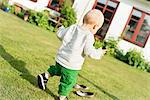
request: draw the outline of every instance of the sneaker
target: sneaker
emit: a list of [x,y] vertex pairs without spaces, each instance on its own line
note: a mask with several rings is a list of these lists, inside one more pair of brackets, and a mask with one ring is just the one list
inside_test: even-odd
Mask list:
[[45,76],[45,73],[41,73],[43,74],[40,74],[36,77],[38,77],[38,85],[40,89],[45,90],[46,89],[46,85],[48,80]]
[[[61,100],[63,99],[60,99],[60,97],[57,97],[57,99],[55,100]],[[62,100],[69,100],[67,97],[64,99]]]
[[94,95],[94,93],[90,92],[77,91],[75,91],[75,94],[79,95],[77,96],[86,97],[93,97]]
[[76,84],[73,88],[77,89],[81,89],[86,90],[90,88],[84,85],[82,85]]

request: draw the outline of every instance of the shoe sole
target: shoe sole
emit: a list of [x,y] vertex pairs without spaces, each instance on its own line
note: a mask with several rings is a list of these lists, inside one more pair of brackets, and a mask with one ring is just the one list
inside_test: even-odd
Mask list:
[[38,85],[40,89],[45,90],[44,80],[41,74],[39,75],[38,76]]

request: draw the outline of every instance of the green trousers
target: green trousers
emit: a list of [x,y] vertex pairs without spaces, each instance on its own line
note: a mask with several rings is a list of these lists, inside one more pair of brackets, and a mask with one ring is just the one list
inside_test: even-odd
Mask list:
[[52,77],[53,76],[56,75],[61,77],[60,81],[58,94],[62,96],[68,96],[74,85],[76,84],[77,78],[79,71],[77,70],[71,70],[66,68],[62,66],[58,63],[56,61],[56,64],[51,66],[50,67],[48,70],[48,71]]

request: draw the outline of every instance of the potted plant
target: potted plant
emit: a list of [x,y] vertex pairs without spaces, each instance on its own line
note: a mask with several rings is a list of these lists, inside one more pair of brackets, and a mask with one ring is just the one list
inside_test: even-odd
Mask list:
[[29,17],[29,11],[25,11],[24,16],[24,21],[27,21]]
[[3,4],[1,0],[0,2],[0,10],[2,8],[2,4]]
[[20,6],[16,5],[15,6],[15,13],[16,15],[21,12],[22,8]]
[[10,11],[10,4],[9,6],[8,2],[4,2],[3,1],[2,6],[3,11],[8,12]]

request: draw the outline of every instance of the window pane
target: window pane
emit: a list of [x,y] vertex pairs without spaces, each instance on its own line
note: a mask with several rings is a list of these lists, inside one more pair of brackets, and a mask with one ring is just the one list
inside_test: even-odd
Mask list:
[[125,30],[125,38],[130,39],[132,39],[132,37],[136,28],[136,27],[138,23],[132,20],[131,19],[128,25]]
[[96,5],[95,9],[100,9],[98,10],[103,11],[103,8],[101,8],[97,6]]
[[117,3],[110,1],[108,1],[108,5],[114,8],[118,7],[117,6]]
[[51,4],[53,6],[57,5],[58,3],[59,5],[59,2],[55,0],[53,0]]
[[108,0],[98,0],[97,5],[104,7],[105,7],[105,5],[107,1]]
[[135,20],[130,20],[128,26],[129,24],[129,31],[130,31],[134,32],[137,26],[138,22],[134,21]]
[[148,36],[149,33],[146,33],[142,32],[138,34],[136,40],[136,42],[141,43],[144,45]]
[[108,1],[108,3],[107,8],[113,11],[113,9],[114,11],[117,6],[117,3],[110,1]]
[[125,34],[124,37],[127,39],[131,40],[134,33],[134,32],[128,30]]
[[98,35],[103,39],[105,36],[109,27],[109,21],[105,20],[103,25],[98,31],[96,34]]
[[104,18],[111,19],[112,15],[113,15],[112,12],[110,12],[106,10],[104,13]]
[[142,25],[139,33],[138,34],[137,39],[136,37],[136,42],[139,42],[143,44],[144,45],[148,36],[149,36],[150,32],[150,24],[149,26],[150,22],[150,16],[146,15],[144,19],[144,21]]
[[146,15],[144,19],[144,24],[148,25],[149,27],[150,25],[150,15]]
[[137,10],[133,10],[131,18],[128,24],[125,29],[124,33],[124,37],[130,40],[131,40],[133,35],[134,35],[134,32],[137,26],[138,22],[140,19],[142,15],[142,12],[141,12]]
[[107,1],[108,0],[98,0],[98,3],[101,3],[105,5]]
[[137,10],[133,10],[132,16],[135,16],[135,18],[140,19],[141,15],[142,17],[142,12],[141,12]]

